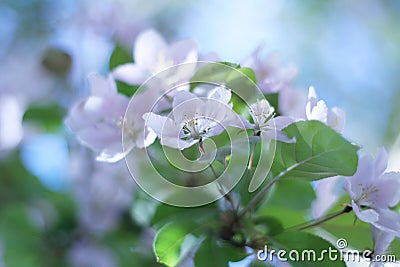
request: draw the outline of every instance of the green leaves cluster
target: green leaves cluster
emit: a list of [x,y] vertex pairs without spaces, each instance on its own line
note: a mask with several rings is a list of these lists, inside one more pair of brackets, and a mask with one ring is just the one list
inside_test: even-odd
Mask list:
[[[266,180],[256,192],[248,193],[250,201],[243,203],[237,210],[226,210],[222,211],[214,204],[194,209],[176,208],[165,205],[160,205],[154,215],[157,219],[153,221],[154,225],[159,227],[154,243],[154,250],[158,260],[168,266],[177,266],[188,257],[193,257],[195,266],[228,266],[229,262],[239,261],[256,253],[266,245],[272,249],[290,251],[296,249],[301,257],[303,251],[314,250],[317,258],[325,251],[334,249],[334,245],[309,231],[298,231],[293,226],[306,223],[307,217],[311,203],[316,198],[310,182],[324,178],[339,175],[352,175],[356,171],[358,147],[350,143],[332,129],[318,121],[305,121],[292,124],[284,130],[288,136],[296,138],[296,143],[277,143],[276,151],[271,170]],[[326,256],[322,261],[313,260],[309,261],[291,261],[292,266],[345,266],[344,262],[339,259],[332,261]],[[247,216],[250,212],[240,217],[240,211],[258,195],[271,181],[274,185],[266,194],[262,195],[262,201],[252,208],[251,216]],[[248,180],[237,187],[228,197],[243,195],[243,187],[250,185]],[[254,260],[254,266],[261,264],[258,260]],[[255,164],[263,164],[257,160]],[[346,214],[347,218],[353,216]],[[222,198],[221,202],[227,201]]]
[[[308,231],[300,231],[294,226],[307,224],[307,218],[311,204],[316,197],[310,182],[337,175],[350,176],[356,171],[358,158],[357,153],[358,147],[352,144],[326,125],[318,121],[301,121],[291,125],[284,130],[288,137],[296,139],[296,143],[285,143],[277,142],[273,157],[270,171],[264,174],[266,179],[253,193],[247,189],[251,186],[254,169],[248,170],[243,176],[241,181],[232,192],[218,202],[195,208],[182,208],[161,204],[156,204],[145,197],[136,200],[132,209],[132,214],[136,222],[144,226],[149,225],[157,230],[153,245],[155,259],[158,263],[168,266],[179,266],[187,261],[192,261],[196,267],[211,266],[228,266],[230,262],[240,261],[250,256],[247,260],[252,261],[251,266],[268,265],[268,262],[260,262],[253,256],[267,245],[270,249],[290,251],[295,250],[301,255],[304,251],[314,250],[318,259],[322,252],[334,248],[330,242]],[[247,104],[263,96],[278,110],[279,94],[256,94],[256,77],[253,70],[236,64],[221,62],[202,66],[191,79],[191,90],[202,84],[224,84],[233,91],[232,101],[234,110],[249,119]],[[217,157],[221,169],[224,163],[228,162],[231,149],[224,134],[213,138],[218,148]],[[287,259],[295,266],[346,266],[342,260],[331,261],[326,257],[321,261],[314,260],[298,261]],[[131,61],[129,54],[121,48],[116,47],[110,59],[110,70],[118,65]],[[166,176],[186,178],[167,164],[158,156],[154,167]],[[254,166],[264,164],[260,159],[261,144],[259,137],[246,132],[254,149]],[[137,89],[118,82],[118,91],[130,97]],[[189,149],[183,153],[190,158],[195,154]],[[155,144],[153,150],[159,148],[159,144]]]

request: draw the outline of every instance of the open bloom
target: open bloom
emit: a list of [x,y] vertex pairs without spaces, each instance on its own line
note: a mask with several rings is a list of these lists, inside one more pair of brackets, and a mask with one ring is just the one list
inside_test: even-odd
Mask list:
[[257,80],[257,84],[260,89],[263,93],[275,93],[283,89],[288,87],[295,77],[297,73],[297,69],[293,65],[283,68],[280,65],[280,61],[278,53],[271,53],[264,57],[260,57],[262,47],[258,47],[248,59],[244,61],[241,65],[252,68],[255,73]]
[[320,121],[324,123],[335,130],[340,133],[343,132],[345,121],[345,112],[341,109],[336,107],[328,108],[324,100],[319,100],[314,87],[309,87],[308,100],[306,106],[306,116],[308,120],[316,120]]
[[253,127],[256,131],[260,131],[262,135],[263,134],[272,139],[284,142],[293,142],[294,140],[287,137],[285,133],[282,130],[290,124],[294,122],[292,118],[282,116],[274,117],[275,113],[275,109],[271,106],[266,99],[259,100],[250,106],[250,113],[253,119],[254,123]]
[[147,121],[147,126],[153,130],[160,139],[161,144],[175,148],[184,149],[191,146],[196,143],[201,143],[206,138],[221,134],[227,126],[231,126],[245,128],[247,122],[242,118],[231,110],[232,106],[229,102],[231,97],[231,91],[222,87],[217,87],[209,93],[207,97],[199,97],[192,93],[185,91],[178,91],[174,97],[172,107],[173,105],[172,113],[168,116],[162,116],[151,112],[144,115],[144,117]]
[[[197,46],[193,40],[188,39],[175,42],[169,45],[166,42],[155,30],[148,30],[140,33],[135,42],[133,55],[135,63],[127,63],[117,67],[113,70],[112,74],[115,79],[120,80],[133,85],[141,84],[153,75],[158,73],[172,66],[184,63],[197,61],[198,57]],[[173,81],[173,82],[189,80],[195,69],[195,64],[189,64],[176,67],[164,73],[165,78]]]
[[376,261],[377,259],[377,255],[383,255],[387,253],[387,250],[394,239],[395,237],[393,234],[382,231],[379,229],[373,226],[371,226],[374,244],[374,248],[371,260],[376,260],[371,262],[370,267],[380,267],[382,266],[382,262]]
[[[65,122],[68,127],[74,132],[82,143],[95,151],[99,153],[97,160],[111,162],[115,162],[123,158],[124,155],[122,141],[122,135],[123,125],[130,128],[124,132],[128,133],[125,138],[129,138],[129,142],[125,142],[130,147],[143,147],[154,140],[155,136],[152,136],[150,131],[146,136],[143,130],[144,121],[141,117],[144,112],[137,119],[137,116],[127,122],[124,119],[125,111],[130,100],[125,96],[118,93],[115,83],[112,77],[105,78],[97,74],[92,74],[88,77],[91,95],[73,106]],[[125,146],[125,150],[130,149]],[[147,101],[141,101],[143,104]]]
[[359,161],[357,172],[351,177],[347,177],[347,182],[346,189],[352,200],[351,205],[357,217],[361,220],[368,223],[384,232],[390,233],[399,237],[400,235],[400,214],[390,209],[400,202],[400,172],[385,172],[387,165],[387,154],[384,148],[378,150],[375,160],[369,155],[361,157]]

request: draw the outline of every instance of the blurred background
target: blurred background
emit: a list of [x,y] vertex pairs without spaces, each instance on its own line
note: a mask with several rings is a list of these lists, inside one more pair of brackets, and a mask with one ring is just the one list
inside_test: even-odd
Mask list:
[[88,0],[0,0],[0,267],[41,266],[111,267],[116,266],[157,266],[151,253],[152,230],[146,228],[145,198],[138,192],[123,163],[119,166],[95,162],[93,153],[79,144],[74,136],[64,125],[63,121],[73,103],[88,93],[86,77],[91,71],[107,75],[110,56],[116,46],[124,47],[130,54],[137,34],[144,29],[156,28],[168,41],[191,37],[197,42],[201,52],[216,52],[222,61],[241,62],[262,44],[267,52],[278,51],[283,66],[294,64],[299,69],[292,88],[305,92],[311,84],[330,107],[339,106],[347,112],[347,120],[344,135],[371,153],[380,145],[391,151],[390,168],[400,170],[400,77],[399,73],[400,51],[400,2],[363,0],[351,1],[224,1]]

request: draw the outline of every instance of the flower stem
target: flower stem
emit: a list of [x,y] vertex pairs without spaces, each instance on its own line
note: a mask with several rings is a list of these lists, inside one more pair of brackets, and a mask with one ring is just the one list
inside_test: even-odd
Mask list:
[[241,218],[259,202],[273,185],[281,178],[296,168],[300,166],[313,158],[314,157],[310,157],[308,158],[303,160],[296,163],[289,167],[285,170],[281,172],[271,180],[269,182],[263,189],[258,192],[255,196],[248,204],[239,214],[239,218]]
[[240,189],[241,195],[243,195],[245,194],[246,186],[248,186],[248,181],[249,181],[252,168],[255,152],[257,143],[254,143],[252,147],[252,150],[247,167],[246,172],[244,179],[244,183],[242,183]]
[[312,220],[308,222],[295,226],[291,227],[285,230],[305,230],[319,225],[325,222],[335,218],[343,214],[348,213],[352,211],[352,207],[348,205],[346,205],[344,209],[340,211],[333,213],[317,219]]
[[239,214],[239,218],[241,218],[259,202],[264,196],[264,195],[278,180],[296,167],[298,166],[296,164],[283,171],[272,179],[262,190],[258,192],[255,196],[249,203]]
[[218,177],[217,173],[212,165],[211,163],[209,166],[216,180]]

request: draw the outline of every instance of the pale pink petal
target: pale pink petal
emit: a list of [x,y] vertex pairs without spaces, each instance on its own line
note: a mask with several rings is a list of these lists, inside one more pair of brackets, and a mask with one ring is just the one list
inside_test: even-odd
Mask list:
[[119,80],[131,85],[139,85],[146,81],[146,79],[150,78],[150,72],[133,63],[126,63],[115,68],[112,72],[112,76],[117,80]]
[[296,119],[306,119],[305,108],[307,101],[307,100],[306,96],[304,92],[299,90],[294,90],[287,88],[288,89],[281,90],[279,96],[279,110],[282,115],[292,117]]
[[231,92],[230,90],[223,87],[216,87],[215,89],[211,91],[208,97],[211,99],[214,99],[221,102],[225,104],[229,103],[229,102],[231,98]]
[[378,195],[379,193],[379,198],[376,202],[380,204],[380,206],[387,207],[393,207],[397,205],[399,203],[400,199],[400,172],[389,172],[384,174],[383,174],[377,182],[376,188],[379,190]]
[[372,222],[374,226],[378,228],[387,233],[400,237],[400,214],[391,210],[387,208],[385,209],[377,209],[376,211],[378,215],[379,213],[379,218],[376,222]]
[[379,219],[379,215],[376,211],[372,209],[362,210],[360,208],[354,200],[352,200],[352,207],[354,212],[359,219],[365,222],[369,223],[373,223],[378,221]]
[[342,133],[344,129],[346,115],[344,111],[341,109],[336,107],[332,107],[334,108],[328,110],[327,121],[327,125],[329,126],[336,131],[340,133]]
[[291,124],[294,123],[294,119],[293,119],[289,117],[283,116],[279,116],[270,120],[270,124],[273,125],[274,125],[275,129],[280,130],[281,130],[285,128]]
[[374,183],[373,168],[373,159],[371,155],[366,155],[359,158],[358,168],[355,174],[351,177],[347,177],[346,182],[346,187],[349,194],[352,199],[358,199],[363,194],[362,188],[366,187],[370,184]]
[[271,139],[287,143],[294,143],[296,140],[293,138],[288,138],[286,134],[284,132],[276,130],[277,131],[271,130],[263,132],[262,130],[261,134],[265,134],[269,139]]
[[184,122],[191,119],[201,116],[205,116],[204,112],[205,110],[204,108],[205,104],[203,100],[197,97],[193,94],[189,92],[185,91],[179,91],[175,96],[173,102],[173,114],[175,122]]
[[384,173],[385,169],[386,171],[388,160],[388,155],[386,149],[383,147],[381,147],[377,149],[377,150],[375,158],[375,171],[374,173],[377,177]]
[[374,255],[378,255],[386,253],[388,248],[395,237],[393,234],[383,231],[376,227],[372,226],[371,227],[374,243]]
[[90,89],[90,92],[92,96],[106,96],[108,95],[117,93],[117,89],[114,81],[111,76],[109,78],[105,78],[102,76],[96,73],[92,73],[88,75],[88,81]]
[[198,58],[197,51],[198,50],[197,45],[195,41],[191,39],[187,39],[185,40],[181,40],[171,44],[168,50],[168,56],[174,60],[172,61],[176,64],[187,62],[193,62],[197,61]]
[[160,54],[165,53],[167,49],[167,45],[165,41],[161,35],[154,30],[151,29],[144,32],[139,35],[136,40],[134,50],[134,59],[136,64],[142,68],[147,69],[154,69],[154,67],[158,65],[159,57]]

